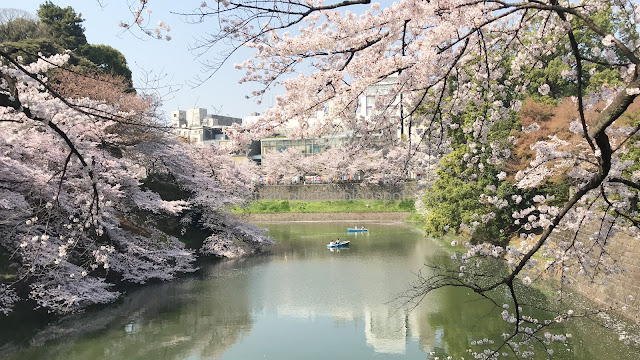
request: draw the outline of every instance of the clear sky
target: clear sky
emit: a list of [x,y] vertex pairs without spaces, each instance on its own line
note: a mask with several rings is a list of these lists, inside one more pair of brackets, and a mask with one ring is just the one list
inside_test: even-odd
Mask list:
[[[252,55],[248,50],[238,53],[210,79],[198,87],[189,86],[201,72],[201,60],[189,51],[189,45],[194,43],[195,39],[206,33],[211,24],[188,24],[170,12],[187,12],[197,7],[202,2],[197,0],[177,1],[153,0],[149,2],[151,10],[149,27],[156,27],[161,20],[170,25],[172,41],[140,39],[142,34],[124,32],[118,25],[121,19],[131,23],[132,17],[128,5],[139,6],[139,0],[52,0],[54,4],[63,7],[71,6],[84,20],[85,33],[89,43],[110,45],[124,54],[133,73],[134,85],[141,86],[146,73],[151,72],[157,75],[166,74],[166,80],[182,86],[180,90],[164,100],[163,109],[167,112],[171,110],[198,107],[206,108],[209,113],[239,117],[247,116],[252,112],[261,112],[274,104],[274,94],[267,94],[259,106],[254,100],[244,98],[257,88],[256,84],[237,84],[244,72],[233,68],[235,62],[241,62]],[[37,8],[46,0],[0,0],[0,8],[17,8],[25,10],[36,16]],[[215,52],[211,50],[203,58],[214,59]],[[145,14],[145,18],[149,18],[149,14]]]

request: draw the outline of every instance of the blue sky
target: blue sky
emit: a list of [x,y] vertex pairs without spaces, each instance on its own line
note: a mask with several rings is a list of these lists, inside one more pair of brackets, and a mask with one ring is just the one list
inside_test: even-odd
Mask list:
[[[182,89],[164,101],[163,109],[167,112],[171,110],[198,107],[206,108],[208,112],[237,117],[244,117],[253,112],[261,112],[274,104],[275,94],[266,94],[261,105],[257,105],[253,99],[244,98],[258,87],[254,84],[237,84],[244,72],[233,68],[234,62],[241,62],[252,55],[247,49],[237,54],[217,72],[214,76],[199,87],[193,88],[189,85],[201,72],[200,60],[189,51],[189,45],[194,43],[195,39],[205,33],[210,24],[186,24],[176,15],[171,15],[170,11],[187,12],[200,4],[200,1],[150,1],[151,14],[150,27],[155,27],[160,19],[171,26],[172,41],[141,39],[136,37],[137,33],[124,33],[118,25],[121,20],[131,22],[132,16],[129,9],[129,4],[138,5],[138,0],[53,0],[54,4],[63,7],[71,6],[84,20],[85,33],[89,43],[110,45],[124,54],[133,73],[134,82],[138,87],[145,73],[150,71],[157,75],[166,74],[166,79],[172,79],[171,83],[182,85]],[[0,7],[12,7],[25,10],[36,16],[37,9],[44,0],[27,0],[13,1],[1,0]],[[204,58],[212,58],[216,53],[204,54]],[[144,14],[147,19],[150,14]]]

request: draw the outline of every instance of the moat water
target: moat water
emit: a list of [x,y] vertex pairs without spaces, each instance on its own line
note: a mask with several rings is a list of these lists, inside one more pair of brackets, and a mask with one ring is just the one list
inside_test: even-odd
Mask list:
[[[190,359],[395,359],[472,358],[466,349],[482,350],[471,345],[471,341],[487,337],[498,340],[509,328],[500,316],[501,309],[463,289],[441,289],[429,295],[414,309],[400,308],[395,296],[406,290],[426,262],[445,261],[451,256],[435,241],[424,237],[418,230],[403,224],[368,224],[369,233],[347,234],[346,228],[362,224],[339,223],[296,223],[292,224],[265,224],[278,244],[265,255],[236,260],[226,260],[203,265],[197,274],[174,282],[151,285],[130,291],[114,304],[46,322],[24,313],[0,320],[0,359],[57,359],[64,360],[109,359]],[[639,359],[640,351],[623,345],[614,334],[587,322],[557,325],[553,333],[572,333],[568,347],[556,347],[553,359]],[[325,247],[327,243],[337,238],[351,241],[350,248],[331,251]],[[531,297],[544,302],[544,294],[533,289]]]

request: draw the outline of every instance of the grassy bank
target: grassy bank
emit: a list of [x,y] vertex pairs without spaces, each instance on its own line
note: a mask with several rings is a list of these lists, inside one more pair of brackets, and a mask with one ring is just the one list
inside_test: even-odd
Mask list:
[[262,200],[250,203],[243,207],[232,208],[232,212],[240,214],[279,213],[349,213],[372,212],[415,212],[414,201],[408,199],[400,201],[381,201],[361,200],[339,201],[298,201],[276,200]]

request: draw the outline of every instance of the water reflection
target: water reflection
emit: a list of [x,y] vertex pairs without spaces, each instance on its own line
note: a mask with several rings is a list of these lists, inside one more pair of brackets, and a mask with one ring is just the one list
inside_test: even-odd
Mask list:
[[[239,265],[229,261],[211,266],[206,273],[220,273],[225,275],[206,280],[195,279],[149,286],[126,295],[122,301],[99,310],[68,316],[35,332],[26,343],[14,338],[0,348],[0,358],[17,359],[194,359],[219,357],[226,349],[251,330],[252,319],[248,305],[247,284],[240,286],[243,277],[235,275],[231,270]],[[9,317],[8,321],[17,319]]]
[[[118,303],[61,319],[51,324],[38,326],[25,315],[0,320],[0,359],[251,359],[262,358],[285,359],[321,359],[334,358],[367,359],[383,358],[422,359],[434,356],[465,356],[471,339],[504,332],[504,322],[495,315],[495,308],[466,291],[458,289],[442,290],[428,297],[411,312],[388,301],[406,288],[426,259],[447,258],[438,245],[407,226],[370,225],[368,233],[348,236],[344,224],[308,224],[269,224],[271,234],[278,242],[269,255],[205,265],[198,276],[175,282],[148,286],[129,293]],[[616,359],[635,359],[637,354],[617,348],[617,352],[590,339],[604,339],[607,335],[577,330],[574,348],[562,354],[560,358],[597,359],[607,354],[616,354]],[[352,241],[350,249],[330,252],[325,243],[337,237]],[[22,322],[31,330],[12,333],[9,329]],[[531,296],[543,301],[543,294],[534,292]]]

